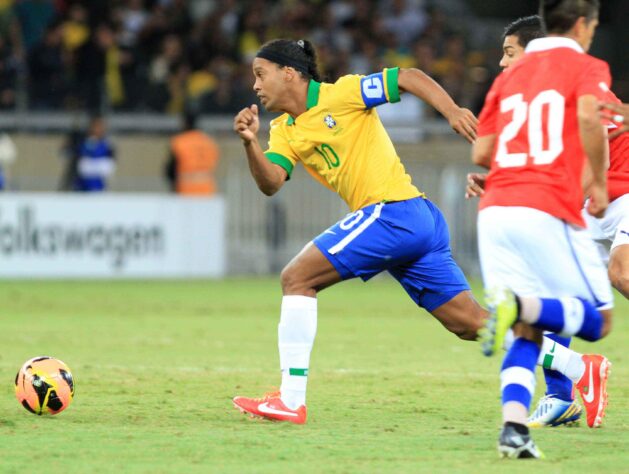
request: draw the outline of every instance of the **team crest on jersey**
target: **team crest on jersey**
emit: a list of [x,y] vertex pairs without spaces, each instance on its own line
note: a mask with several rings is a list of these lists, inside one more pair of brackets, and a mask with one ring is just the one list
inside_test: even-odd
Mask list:
[[335,127],[337,124],[333,117],[332,116],[328,114],[324,119],[324,123],[325,123],[327,127],[331,129]]

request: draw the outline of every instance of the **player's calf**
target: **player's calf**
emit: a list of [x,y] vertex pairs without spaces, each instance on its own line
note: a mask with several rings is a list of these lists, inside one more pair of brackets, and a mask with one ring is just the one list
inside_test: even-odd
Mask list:
[[536,328],[559,334],[566,337],[575,336],[588,341],[596,341],[607,335],[611,327],[611,309],[599,310],[590,302],[582,298],[557,298],[517,297],[518,312],[517,319]]
[[473,341],[477,339],[484,322],[487,318],[489,314],[487,310],[480,306],[473,297],[470,291],[465,290],[459,293],[453,298],[446,303],[432,310],[431,313],[447,330],[463,340]]

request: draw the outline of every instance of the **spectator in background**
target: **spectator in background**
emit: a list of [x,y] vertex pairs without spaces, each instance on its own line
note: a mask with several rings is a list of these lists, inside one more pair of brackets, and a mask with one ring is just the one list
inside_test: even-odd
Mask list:
[[134,47],[136,44],[140,33],[145,24],[150,19],[148,12],[144,9],[143,0],[127,0],[126,7],[120,12],[122,27],[121,40],[121,44],[126,47]]
[[48,27],[42,41],[32,47],[28,56],[29,74],[29,88],[31,107],[38,109],[46,109],[62,107],[67,90],[66,83],[66,70],[67,62],[62,45],[62,29],[60,24],[53,24]]
[[170,147],[170,156],[165,169],[166,177],[170,183],[172,190],[182,195],[193,196],[209,196],[215,194],[217,189],[214,177],[214,172],[218,164],[219,156],[219,149],[215,142],[208,136],[196,127],[196,116],[187,113],[184,118],[184,126],[182,132],[172,137]]
[[79,4],[75,4],[70,7],[67,20],[62,23],[63,33],[63,44],[66,50],[71,53],[84,44],[89,39],[90,31],[88,23],[87,11],[83,5]]
[[165,37],[163,41],[160,53],[151,62],[149,68],[149,80],[148,89],[145,91],[147,104],[151,109],[158,111],[165,111],[171,98],[171,91],[169,85],[172,76],[175,72],[183,63],[183,46],[181,40],[178,36],[172,34]]
[[350,57],[350,61],[348,68],[355,73],[365,75],[370,74],[372,70],[376,70],[380,60],[379,51],[379,45],[374,39],[367,36],[357,35],[356,42],[357,48]]
[[116,169],[115,152],[114,147],[106,136],[106,124],[102,117],[96,116],[91,119],[87,135],[79,146],[79,158],[77,164],[75,190],[85,192],[100,192],[106,190],[108,181]]
[[180,37],[188,34],[192,27],[193,23],[189,11],[188,0],[171,0],[168,2],[162,2],[165,9],[165,14],[169,21],[169,28],[170,32],[179,35]]
[[464,87],[465,75],[467,64],[467,58],[465,42],[463,36],[459,34],[451,34],[446,40],[444,47],[444,54],[433,63],[433,72],[442,86],[455,101],[462,102],[461,95]]
[[202,100],[204,96],[208,95],[215,91],[218,84],[218,77],[213,73],[211,61],[209,62],[202,67],[191,72],[187,79],[186,86],[186,96],[189,103],[190,103],[195,107]]
[[0,190],[6,190],[8,187],[8,173],[7,168],[16,160],[17,154],[17,150],[13,141],[7,133],[2,132],[0,135]]
[[79,160],[81,156],[81,148],[86,136],[86,131],[75,122],[73,129],[67,134],[63,144],[59,152],[61,158],[65,160],[64,169],[58,187],[59,191],[77,191],[78,179],[77,169]]
[[[429,61],[433,77],[456,99],[469,106],[481,103],[493,68],[492,49],[484,50],[482,30],[490,25],[483,26],[467,13],[458,18],[449,14],[461,0],[344,0],[324,1],[216,0],[0,0],[0,36],[6,48],[0,43],[0,107],[10,108],[26,94],[21,94],[20,76],[29,51],[42,44],[44,32],[53,23],[63,24],[63,65],[66,84],[65,99],[61,103],[38,105],[39,97],[30,102],[41,108],[73,109],[80,107],[99,114],[108,109],[141,111],[148,110],[179,115],[192,104],[200,111],[212,113],[234,113],[241,109],[245,93],[250,95],[251,87],[240,87],[249,76],[251,60],[262,44],[278,35],[310,38],[320,51],[320,67],[326,78],[332,82],[349,72],[365,73],[395,64],[410,67]],[[615,78],[620,95],[624,97],[629,71],[623,64],[616,64],[619,74]],[[223,84],[225,65],[229,64],[229,84]],[[166,50],[178,50],[174,62]],[[47,81],[39,81],[43,91]],[[622,0],[608,0],[617,4]]]
[[228,58],[220,56],[212,60],[210,64],[210,70],[214,75],[216,79],[215,87],[198,96],[198,100],[196,103],[189,99],[188,106],[194,106],[198,103],[198,110],[209,113],[217,113],[227,114],[236,109],[241,109],[251,103],[250,100],[256,97],[252,97],[251,90],[249,83],[242,91],[242,85],[238,80],[236,67]]
[[418,2],[413,0],[392,0],[388,2],[384,2],[382,26],[386,32],[394,35],[398,44],[404,47],[409,47],[413,41],[417,39],[425,29],[428,23],[428,18],[423,9],[419,7]]
[[100,24],[93,32],[89,40],[77,50],[76,67],[76,73],[77,89],[81,103],[92,113],[102,113],[105,96],[113,106],[124,101],[124,89],[119,67],[121,59],[119,50],[116,44],[114,32],[108,24]]
[[6,109],[15,107],[16,93],[17,75],[18,59],[13,53],[9,45],[3,36],[0,36],[0,109]]
[[53,0],[21,0],[15,7],[16,11],[21,27],[23,42],[26,49],[28,51],[42,40],[48,27],[55,19],[56,13]]
[[20,23],[14,4],[14,0],[5,0],[0,2],[0,38],[3,39],[5,47],[9,49],[12,56],[17,59],[23,59],[24,56],[23,47],[22,35]]

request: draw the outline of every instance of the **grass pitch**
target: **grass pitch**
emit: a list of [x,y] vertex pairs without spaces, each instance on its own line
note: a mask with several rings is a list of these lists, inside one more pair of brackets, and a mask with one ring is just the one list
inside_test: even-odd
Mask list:
[[[582,427],[536,430],[533,436],[548,458],[542,461],[510,461],[498,459],[495,447],[500,421],[498,375],[501,358],[484,359],[477,344],[458,340],[412,303],[395,281],[384,278],[367,283],[346,282],[320,294],[318,334],[312,358],[308,397],[309,421],[303,426],[250,420],[231,407],[232,395],[257,396],[279,385],[276,334],[281,294],[277,279],[167,282],[0,282],[0,472],[99,473],[111,472],[174,473],[285,473],[370,473],[529,472],[533,469],[570,473],[627,472],[629,437],[629,303],[617,297],[614,333],[600,344],[575,343],[576,350],[605,353],[614,363],[609,387],[610,401],[604,428],[596,430]],[[76,384],[76,398],[67,411],[53,417],[36,417],[22,408],[13,396],[13,379],[22,362],[36,355],[52,355],[65,361],[73,371]]]

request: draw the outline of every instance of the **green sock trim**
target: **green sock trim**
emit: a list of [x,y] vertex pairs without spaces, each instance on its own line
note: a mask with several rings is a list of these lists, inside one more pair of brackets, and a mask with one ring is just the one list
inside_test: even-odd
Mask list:
[[308,376],[308,368],[289,368],[289,375],[294,376]]
[[543,366],[544,369],[551,369],[552,361],[554,360],[554,356],[549,354],[546,354],[544,357],[542,366]]

